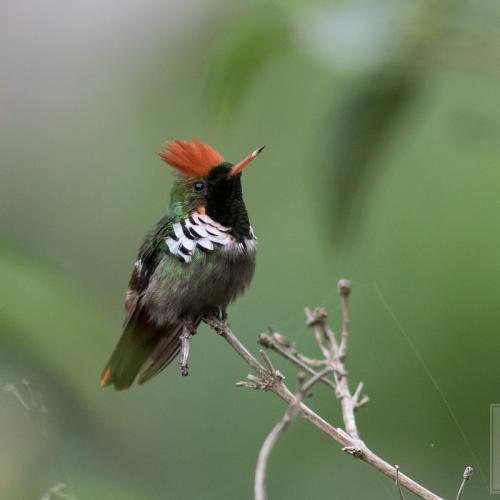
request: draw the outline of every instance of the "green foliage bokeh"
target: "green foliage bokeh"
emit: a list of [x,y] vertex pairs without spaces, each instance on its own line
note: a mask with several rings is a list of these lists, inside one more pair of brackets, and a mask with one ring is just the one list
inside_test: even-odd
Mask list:
[[[303,307],[321,304],[329,310],[332,327],[339,328],[339,302],[334,285],[341,276],[352,279],[352,334],[348,363],[352,383],[362,379],[371,401],[358,415],[362,436],[374,451],[446,499],[455,495],[465,464],[477,470],[466,491],[469,499],[489,497],[489,404],[497,402],[500,234],[496,231],[500,206],[498,69],[494,57],[499,38],[491,27],[500,16],[500,8],[465,1],[436,3],[389,2],[259,2],[237,5],[226,2],[148,2],[112,2],[120,14],[92,2],[73,2],[73,7],[1,4],[9,53],[1,50],[0,99],[0,207],[0,383],[15,385],[22,398],[31,398],[28,387],[42,396],[45,409],[26,410],[9,389],[0,395],[0,495],[2,499],[40,498],[53,486],[63,482],[78,499],[190,499],[251,498],[254,465],[260,443],[285,408],[272,396],[233,387],[249,370],[223,342],[203,327],[193,341],[190,377],[181,378],[174,364],[149,384],[120,393],[98,388],[99,373],[120,334],[123,294],[141,237],[166,209],[172,175],[155,155],[166,139],[200,137],[235,162],[262,143],[267,150],[244,176],[245,198],[259,242],[257,273],[250,291],[229,310],[234,331],[255,351],[257,334],[270,326],[293,339],[306,352],[314,353],[314,344],[304,324]],[[270,498],[397,498],[393,483],[339,452],[338,446],[299,419],[290,426],[273,453],[269,475]],[[320,386],[309,404],[339,426],[338,403]],[[295,370],[275,360],[293,386]]]

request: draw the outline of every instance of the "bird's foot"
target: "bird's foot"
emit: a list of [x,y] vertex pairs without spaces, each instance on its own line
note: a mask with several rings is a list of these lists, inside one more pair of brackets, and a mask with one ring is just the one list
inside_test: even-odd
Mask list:
[[222,320],[214,316],[208,315],[204,317],[203,316],[203,321],[220,336],[224,336],[226,332],[228,327],[228,323],[227,320]]
[[223,335],[229,326],[227,313],[225,308],[215,308],[204,316],[202,320],[219,335]]
[[221,321],[227,321],[228,316],[227,311],[225,307],[212,307],[208,312],[205,316],[205,317],[209,318],[213,318],[217,319]]
[[196,327],[191,320],[183,320],[182,325],[182,330],[180,338],[181,342],[181,346],[179,364],[182,376],[188,376],[189,373],[188,368],[188,361],[190,349],[190,344],[191,338],[196,332]]

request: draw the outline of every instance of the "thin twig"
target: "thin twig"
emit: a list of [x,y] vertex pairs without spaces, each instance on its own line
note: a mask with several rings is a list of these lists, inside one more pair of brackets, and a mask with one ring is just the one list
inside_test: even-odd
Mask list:
[[363,382],[359,382],[354,393],[352,397],[357,401],[358,401],[362,390],[364,386]]
[[307,307],[305,308],[306,320],[306,325],[312,326],[316,341],[325,359],[329,359],[331,351],[324,342],[329,341],[330,345],[337,345],[334,337],[328,335],[324,327],[327,315],[325,310],[322,308],[316,308],[313,312]]
[[324,359],[317,359],[308,357],[301,353],[297,353],[296,355],[297,359],[298,359],[309,366],[313,368],[320,368],[324,367],[327,363],[328,362]]
[[[348,377],[344,362],[347,354],[347,350],[349,334],[349,324],[350,324],[348,299],[351,289],[351,283],[347,280],[343,279],[338,282],[338,289],[341,296],[342,304],[342,327],[341,340],[338,348],[332,343],[331,362],[335,369],[335,373],[337,392],[337,397],[340,401],[345,429],[355,440],[360,440],[359,433],[355,419],[354,412],[359,406],[359,398],[361,389],[355,391],[354,396],[350,392],[348,381]],[[323,322],[326,323],[326,315]],[[365,399],[364,404],[367,400]]]
[[[297,355],[297,353],[290,342],[288,342],[288,346],[282,345],[275,340],[276,332],[271,332],[267,333],[261,333],[258,337],[259,344],[276,352],[308,373],[313,376],[317,374],[317,372],[301,359]],[[320,381],[335,391],[336,387],[334,382],[325,376],[320,379]],[[286,337],[280,335],[281,338],[287,341]]]
[[259,350],[260,353],[268,370],[273,373],[276,373],[277,371],[274,367],[271,360],[265,351],[261,349],[262,350]]
[[[385,475],[394,480],[396,476],[396,471],[394,467],[367,448],[365,444],[361,443],[362,447],[359,449],[360,443],[344,431],[331,425],[301,401],[298,413],[320,430],[343,447],[344,450],[375,468]],[[282,381],[268,371],[248,350],[233,333],[227,322],[212,317],[208,317],[203,320],[234,349],[241,358],[256,372],[260,379],[266,379],[270,382],[266,389],[275,394],[289,405],[295,400],[295,396]],[[404,474],[399,473],[399,480],[401,485],[424,500],[441,500],[443,499]],[[358,449],[358,454],[353,452]]]
[[345,279],[341,279],[338,283],[338,289],[341,296],[342,304],[342,327],[341,338],[338,355],[342,362],[344,361],[347,354],[347,345],[349,336],[350,320],[349,315],[348,300],[351,290],[351,285],[350,281]]
[[266,438],[260,450],[257,461],[256,467],[254,488],[255,500],[267,500],[266,480],[266,476],[270,454],[276,443],[280,435],[288,426],[293,419],[297,414],[299,410],[300,404],[307,396],[309,391],[315,383],[322,379],[326,374],[332,371],[332,367],[325,367],[322,371],[317,373],[306,382],[300,385],[294,400],[288,407],[282,418],[273,428]]
[[463,474],[463,478],[456,497],[456,500],[461,500],[464,490],[466,482],[471,479],[474,471],[473,467],[467,466],[464,471]]
[[396,486],[399,494],[400,500],[405,500],[404,495],[402,491],[401,486],[399,481],[400,469],[398,465],[395,465],[396,473]]
[[[312,312],[306,308],[306,324],[314,328],[314,336],[327,362],[333,367],[336,389],[336,395],[341,405],[345,430],[351,437],[360,442],[359,432],[357,428],[354,412],[369,401],[368,396],[363,396],[360,400],[362,384],[358,384],[356,391],[351,395],[348,382],[348,374],[345,365],[349,334],[349,316],[348,299],[351,289],[350,281],[344,279],[337,282],[342,301],[342,331],[340,345],[336,341],[334,333],[326,326],[327,312],[322,308],[317,308]],[[360,446],[350,447],[344,450],[355,455],[359,452]],[[323,338],[328,338],[331,348],[325,349],[323,342]]]

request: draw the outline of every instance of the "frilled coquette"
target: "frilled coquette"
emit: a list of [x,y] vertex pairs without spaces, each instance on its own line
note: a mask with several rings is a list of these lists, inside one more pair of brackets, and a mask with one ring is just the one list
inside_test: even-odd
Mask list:
[[249,286],[255,270],[256,241],[243,198],[241,180],[242,172],[264,148],[259,148],[235,165],[225,161],[222,155],[207,145],[196,139],[191,142],[177,140],[167,143],[167,149],[159,154],[163,161],[175,169],[176,175],[171,192],[168,212],[147,235],[140,249],[133,270],[125,300],[125,320],[122,335],[103,373],[101,380],[101,386],[113,385],[117,389],[127,389],[138,375],[141,384],[163,370],[179,353],[181,345],[181,333],[188,327],[192,334],[204,316],[217,312],[224,315],[228,305]]

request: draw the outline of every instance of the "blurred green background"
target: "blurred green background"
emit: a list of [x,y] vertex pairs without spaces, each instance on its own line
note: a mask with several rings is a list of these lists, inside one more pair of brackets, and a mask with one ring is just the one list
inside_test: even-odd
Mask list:
[[[372,402],[357,415],[362,436],[373,450],[436,493],[454,499],[465,464],[477,469],[464,498],[489,498],[489,404],[500,402],[498,379],[500,268],[500,233],[498,227],[500,181],[499,4],[494,1],[282,1],[120,0],[26,1],[0,0],[0,385],[7,388],[0,395],[0,495],[2,499],[76,498],[82,499],[251,499],[255,459],[264,438],[285,407],[270,395],[233,387],[249,370],[223,341],[203,327],[193,342],[190,377],[182,379],[175,365],[146,385],[121,393],[98,388],[99,374],[120,333],[123,297],[138,246],[147,228],[164,213],[173,176],[155,154],[167,139],[200,137],[235,162],[262,143],[268,149],[244,177],[246,200],[259,241],[258,266],[252,289],[229,310],[233,329],[255,353],[257,333],[271,326],[296,341],[299,348],[314,355],[314,343],[304,324],[303,307],[321,304],[329,310],[332,327],[339,328],[339,303],[335,285],[340,276],[352,279],[352,334],[348,363],[352,384],[362,379]],[[296,419],[277,445],[269,469],[270,499],[398,498],[391,481],[341,453],[338,447],[307,423]],[[309,404],[337,426],[341,423],[338,405],[327,390],[318,386]],[[293,387],[296,370],[275,359]]]

